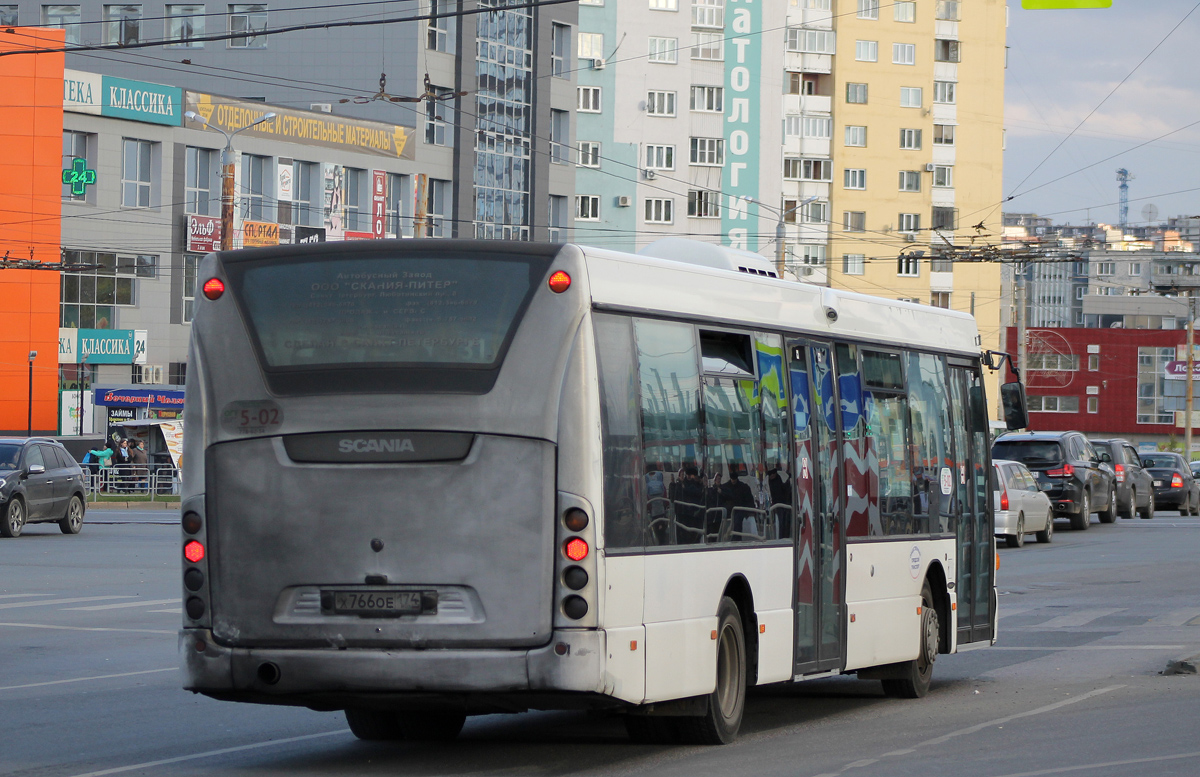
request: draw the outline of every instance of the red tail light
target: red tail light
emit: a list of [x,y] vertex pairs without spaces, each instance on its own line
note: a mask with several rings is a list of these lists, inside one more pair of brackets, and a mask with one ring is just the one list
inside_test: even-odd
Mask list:
[[561,293],[566,291],[569,287],[571,283],[571,277],[565,272],[560,270],[552,274],[548,282],[549,288],[556,293]]
[[1181,476],[1178,472],[1172,475],[1171,486],[1173,488],[1181,488],[1183,485],[1183,481]]
[[211,300],[215,300],[222,296],[225,289],[225,284],[218,278],[211,278],[203,284],[202,289],[205,296]]
[[1117,482],[1125,482],[1125,467],[1121,464],[1117,464],[1114,466]]
[[1002,511],[1007,511],[1009,508],[1009,500],[1006,488],[1002,492],[1000,503],[1000,507]]
[[1075,475],[1074,467],[1069,463],[1060,468],[1046,471],[1046,475],[1052,477],[1071,477]]
[[193,540],[185,544],[184,549],[184,556],[190,562],[197,563],[204,559],[205,555],[205,548],[199,541]]
[[565,555],[570,559],[577,562],[582,560],[588,555],[589,549],[588,544],[581,538],[576,537],[567,541],[563,547]]

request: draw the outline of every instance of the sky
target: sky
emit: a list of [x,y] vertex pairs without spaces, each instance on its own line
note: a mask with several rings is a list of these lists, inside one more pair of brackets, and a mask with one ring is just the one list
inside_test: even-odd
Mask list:
[[[1156,223],[1174,215],[1200,215],[1200,79],[1196,78],[1200,57],[1200,3],[1195,0],[1113,0],[1112,8],[1050,11],[1023,10],[1019,0],[1010,0],[1005,105],[1006,144],[1003,195],[1016,197],[1004,205],[1005,212],[1037,213],[1058,223],[1117,222],[1119,193],[1116,170],[1124,166],[1134,177],[1129,186],[1129,224],[1147,223],[1145,207],[1157,207]],[[1069,133],[1093,111],[1092,115],[1068,138]],[[1180,129],[1159,141],[1154,139]]]

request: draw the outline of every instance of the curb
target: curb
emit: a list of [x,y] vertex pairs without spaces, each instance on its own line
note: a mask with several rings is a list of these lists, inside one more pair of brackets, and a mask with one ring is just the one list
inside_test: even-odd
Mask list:
[[88,502],[86,506],[87,513],[98,510],[131,510],[143,509],[150,510],[180,510],[180,502],[144,502],[140,501],[132,502],[106,502]]

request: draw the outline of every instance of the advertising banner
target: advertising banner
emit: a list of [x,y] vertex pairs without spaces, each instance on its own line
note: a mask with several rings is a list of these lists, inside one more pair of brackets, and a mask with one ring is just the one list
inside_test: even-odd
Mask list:
[[758,250],[757,205],[751,205],[750,198],[759,197],[759,128],[761,105],[759,90],[761,71],[762,3],[751,0],[730,0],[725,13],[725,78],[726,112],[724,133],[724,159],[722,183],[727,202],[721,210],[723,241],[726,246],[754,252]]
[[185,393],[182,389],[137,389],[95,388],[94,393],[94,401],[96,405],[111,407],[125,407],[130,408],[139,407],[161,409],[183,409]]
[[253,247],[275,246],[279,244],[279,225],[275,223],[244,221],[242,227],[243,236],[242,247],[246,248]]
[[221,221],[219,217],[196,215],[187,215],[187,225],[186,250],[190,252],[205,253],[216,251],[220,249],[221,235]]
[[[1164,371],[1164,378],[1168,380],[1185,380],[1187,375],[1187,365],[1186,360],[1173,360],[1166,363]],[[1200,361],[1194,360],[1192,365],[1193,369],[1192,374],[1193,380],[1200,378]]]
[[58,364],[122,364],[145,363],[146,355],[146,330],[86,329],[60,328],[59,335]]
[[294,244],[326,242],[326,232],[324,228],[320,227],[312,227],[298,226],[294,228]]
[[344,232],[344,240],[348,241],[353,240],[367,240],[374,239],[374,235],[369,232],[354,231],[348,230]]
[[180,125],[183,111],[183,90],[176,87],[66,69],[64,73],[63,92],[63,109],[69,111],[174,126]]
[[374,238],[381,239],[385,237],[387,186],[386,172],[381,170],[372,170],[372,232]]

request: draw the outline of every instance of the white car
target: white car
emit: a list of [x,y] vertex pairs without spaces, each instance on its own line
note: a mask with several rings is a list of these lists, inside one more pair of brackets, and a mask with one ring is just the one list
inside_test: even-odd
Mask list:
[[1036,532],[1038,543],[1050,543],[1053,535],[1053,509],[1049,498],[1040,490],[1036,480],[1023,463],[1013,461],[993,459],[996,477],[994,488],[995,516],[995,533],[997,537],[1003,536],[1009,548],[1023,547],[1026,534]]

